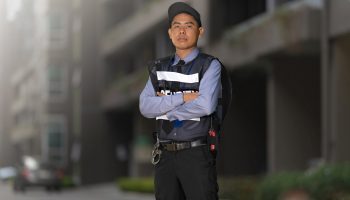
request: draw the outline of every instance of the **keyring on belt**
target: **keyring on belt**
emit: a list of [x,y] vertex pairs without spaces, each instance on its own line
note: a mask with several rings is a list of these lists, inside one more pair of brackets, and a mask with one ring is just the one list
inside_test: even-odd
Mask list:
[[152,163],[154,165],[158,164],[160,160],[162,151],[161,151],[159,147],[160,147],[160,144],[159,139],[157,134],[157,141],[154,146],[152,152],[151,164]]

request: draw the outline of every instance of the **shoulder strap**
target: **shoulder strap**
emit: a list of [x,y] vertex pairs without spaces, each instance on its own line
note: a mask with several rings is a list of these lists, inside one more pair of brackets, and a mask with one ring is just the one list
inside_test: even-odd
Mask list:
[[222,112],[220,117],[221,125],[227,113],[227,112],[231,105],[233,94],[232,87],[232,83],[231,78],[226,68],[221,62],[221,61],[217,59],[221,66],[221,80],[222,90],[221,88],[222,96],[219,100],[222,107]]
[[207,70],[209,67],[211,63],[211,62],[216,58],[212,56],[204,53],[200,53],[199,56],[201,56],[202,59],[204,59],[204,63],[200,71],[199,78],[199,80],[201,80],[204,74]]
[[155,91],[155,92],[159,91],[159,86],[156,74],[157,71],[161,71],[164,66],[166,65],[166,66],[170,65],[170,61],[172,60],[172,56],[169,56],[164,58],[158,59],[154,61],[149,62],[148,65],[149,76],[150,78]]
[[[218,105],[215,114],[218,121],[216,122],[220,125],[222,124],[224,119],[231,104],[232,98],[232,86],[231,79],[227,70],[225,67],[218,58],[215,57],[207,54],[201,53],[200,56],[203,56],[206,60],[202,68],[201,73],[200,75],[203,76],[206,71],[209,67],[211,63],[213,60],[217,60],[220,64],[221,68],[221,75],[220,79],[221,83],[221,95],[218,100]],[[202,78],[201,76],[200,79]]]

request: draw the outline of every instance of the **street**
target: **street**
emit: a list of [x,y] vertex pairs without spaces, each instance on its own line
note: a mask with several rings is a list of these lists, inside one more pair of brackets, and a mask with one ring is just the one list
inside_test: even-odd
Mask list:
[[135,193],[126,193],[118,190],[113,183],[82,187],[73,189],[69,189],[63,190],[59,192],[48,192],[41,188],[30,188],[24,193],[14,193],[10,184],[0,183],[0,200],[153,200],[154,198],[153,194],[147,194],[147,195]]

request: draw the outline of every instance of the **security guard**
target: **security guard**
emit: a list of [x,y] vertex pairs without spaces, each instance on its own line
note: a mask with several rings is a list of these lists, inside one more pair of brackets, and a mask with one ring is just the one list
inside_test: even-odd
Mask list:
[[169,25],[168,34],[176,50],[175,55],[157,60],[149,66],[150,77],[140,96],[140,110],[143,116],[157,119],[157,142],[153,153],[156,159],[155,163],[155,195],[157,200],[172,200],[189,199],[194,200],[217,199],[218,188],[215,161],[215,157],[210,150],[207,141],[208,133],[212,125],[212,115],[216,110],[221,89],[220,76],[222,64],[214,57],[200,52],[197,46],[197,42],[204,32],[201,22],[200,15],[195,9],[183,2],[176,2],[169,7],[168,12]]

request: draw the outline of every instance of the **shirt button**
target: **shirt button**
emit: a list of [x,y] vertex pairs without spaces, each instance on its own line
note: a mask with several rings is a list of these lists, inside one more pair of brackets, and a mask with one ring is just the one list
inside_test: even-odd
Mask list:
[[175,136],[178,134],[174,133],[174,137]]

